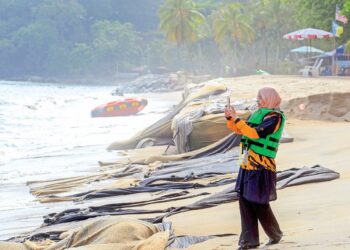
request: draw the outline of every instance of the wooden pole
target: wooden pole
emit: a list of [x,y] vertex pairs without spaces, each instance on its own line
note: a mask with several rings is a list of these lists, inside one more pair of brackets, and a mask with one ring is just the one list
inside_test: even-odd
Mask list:
[[334,55],[332,55],[332,76],[335,76],[336,74],[336,37],[335,35],[333,39]]

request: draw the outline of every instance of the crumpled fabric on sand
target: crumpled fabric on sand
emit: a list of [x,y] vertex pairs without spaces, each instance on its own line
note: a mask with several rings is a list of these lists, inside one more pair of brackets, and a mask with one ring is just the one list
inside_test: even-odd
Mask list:
[[112,249],[129,250],[164,250],[168,244],[170,231],[164,231],[161,226],[138,220],[121,218],[113,218],[111,217],[93,221],[86,225],[65,232],[60,235],[61,240],[57,242],[51,241],[45,241],[46,245],[41,242],[28,241],[28,240],[23,243],[18,243],[0,242],[0,250],[23,250],[40,250],[38,249],[53,250],[73,249],[86,250],[90,249],[99,250],[108,250]]
[[[0,244],[0,250],[37,250],[41,249],[50,250],[75,249],[85,250],[94,249],[100,250],[119,249],[131,250],[138,249],[150,249],[154,250],[161,249],[165,249],[169,244],[170,231],[164,229],[163,224],[151,224],[154,223],[163,223],[164,219],[178,213],[194,210],[209,208],[233,201],[238,199],[238,196],[234,189],[233,185],[221,192],[215,193],[193,203],[183,206],[154,211],[150,210],[135,210],[134,212],[138,214],[147,213],[164,213],[160,216],[150,219],[151,223],[144,221],[114,217],[89,221],[86,222],[81,226],[73,228],[60,234],[60,241],[56,242],[48,240],[41,242],[37,242],[27,241],[23,244],[5,242]],[[277,187],[281,189],[289,186],[333,180],[339,177],[339,173],[318,165],[311,167],[295,168],[283,171],[277,173]],[[197,242],[211,238],[211,235],[206,238],[188,238],[188,242]],[[50,234],[56,235],[57,233],[48,231],[45,235],[50,238]],[[116,212],[121,214],[126,210],[118,208]],[[78,220],[80,210],[76,210]],[[62,217],[68,214],[61,213]],[[133,210],[129,208],[129,212]],[[35,238],[37,236],[31,235]]]
[[[0,250],[61,250],[66,249],[71,250],[75,249],[84,250],[150,250],[173,249],[186,248],[191,245],[203,242],[216,237],[224,237],[229,235],[190,236],[175,236],[173,231],[171,222],[164,222],[160,224],[151,224],[145,221],[122,218],[104,217],[99,219],[94,219],[80,225],[76,225],[71,229],[63,232],[59,234],[59,238],[54,241],[49,239],[42,239],[46,236],[50,235],[49,228],[47,234],[43,233],[34,235],[23,243],[7,242],[0,242]],[[57,231],[50,234],[52,235],[57,234]]]
[[[152,164],[157,162],[156,167],[162,162],[177,161],[181,161],[185,159],[191,159],[207,157],[223,152],[227,152],[239,144],[241,137],[232,133],[229,134],[229,135],[215,143],[201,149],[177,155],[153,156],[149,156],[149,150],[147,149],[137,150],[140,158],[144,153],[143,165],[134,163],[124,164],[113,163],[106,166],[110,166],[111,170],[105,171],[101,174],[97,174],[89,176],[75,177],[46,181],[27,182],[28,185],[32,194],[38,197],[40,202],[55,202],[71,200],[78,200],[74,197],[54,196],[53,195],[66,192],[83,185],[108,179],[115,179],[114,187],[126,188],[128,186],[120,186],[120,183],[123,177],[133,179],[134,174],[139,174],[143,172],[148,172],[154,170]],[[99,190],[106,189],[110,189],[112,188],[107,186],[104,188],[100,186]],[[131,183],[137,184],[139,180],[134,179]],[[184,164],[191,164],[183,161]],[[205,158],[201,161],[205,162]],[[92,192],[97,190],[90,190]]]
[[[132,186],[124,188],[114,188],[108,187],[101,189],[82,192],[64,196],[53,195],[40,198],[41,202],[52,202],[73,200],[74,201],[108,197],[120,195],[126,195],[138,193],[157,192],[172,189],[178,189],[201,188],[209,186],[222,185],[225,183],[204,184],[193,182],[194,183],[184,182],[180,182],[176,178],[178,177],[184,179],[192,178],[197,176],[197,179],[207,177],[210,172],[212,176],[217,175],[238,172],[238,167],[236,163],[238,158],[238,151],[236,152],[229,152],[198,158],[200,159],[192,159],[160,165],[154,173],[154,174],[149,177],[142,180],[138,186]],[[161,185],[156,185],[146,184],[148,183],[147,179],[152,178],[154,179],[157,176],[164,179],[166,178],[169,180]],[[206,176],[201,177],[202,173]],[[171,181],[170,177],[175,181]],[[232,137],[235,142],[234,137]]]
[[[77,209],[67,210],[60,213],[53,214],[46,216],[45,223],[48,225],[71,221],[76,221],[83,220],[88,218],[110,214],[116,215],[135,214],[152,214],[161,213],[162,215],[150,220],[155,223],[159,223],[163,221],[164,218],[175,214],[192,210],[203,209],[234,201],[238,199],[238,195],[234,190],[233,182],[236,180],[232,177],[227,179],[224,177],[218,180],[219,184],[225,184],[232,183],[232,186],[220,192],[209,195],[200,193],[196,196],[205,195],[205,198],[188,205],[155,210],[139,209],[140,206],[145,204],[145,202],[131,202],[122,204],[110,204],[102,206],[97,206],[84,209]],[[291,186],[332,180],[340,177],[338,172],[317,165],[312,167],[295,168],[283,171],[277,173],[277,188],[280,189]],[[172,196],[161,199],[154,200],[155,203],[160,202],[169,201],[175,196]],[[180,196],[176,195],[178,199],[185,199],[193,196],[185,194]]]
[[131,149],[135,148],[139,141],[146,138],[151,138],[156,141],[158,139],[164,141],[164,138],[172,139],[173,135],[171,129],[171,121],[191,100],[196,99],[206,98],[210,95],[214,95],[219,94],[225,92],[227,88],[224,84],[216,84],[212,85],[205,85],[193,93],[189,94],[186,99],[181,102],[166,116],[137,134],[128,140],[120,142],[115,142],[108,146],[107,150],[116,150]]
[[188,143],[188,137],[189,135],[192,131],[192,121],[193,121],[203,116],[203,110],[199,108],[188,113],[184,114],[180,114],[176,115],[172,121],[172,125],[171,128],[173,132],[174,136],[174,142],[176,146],[177,150],[178,153],[182,153],[190,151],[190,146]]
[[[277,172],[277,188],[280,189],[296,185],[300,185],[310,183],[314,183],[333,180],[339,178],[340,174],[330,169],[323,167],[319,165],[314,165],[316,166],[310,167],[294,168],[283,171]],[[153,222],[156,223],[161,221],[165,218],[175,214],[192,210],[207,208],[223,204],[224,203],[231,202],[239,198],[234,186],[229,187],[221,192],[216,193],[210,196],[189,205],[175,208],[161,216],[157,217]]]

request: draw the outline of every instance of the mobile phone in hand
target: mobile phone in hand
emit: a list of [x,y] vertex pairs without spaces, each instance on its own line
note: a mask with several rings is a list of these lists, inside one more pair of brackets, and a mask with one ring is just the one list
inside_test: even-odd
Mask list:
[[227,106],[230,107],[230,97],[227,97]]

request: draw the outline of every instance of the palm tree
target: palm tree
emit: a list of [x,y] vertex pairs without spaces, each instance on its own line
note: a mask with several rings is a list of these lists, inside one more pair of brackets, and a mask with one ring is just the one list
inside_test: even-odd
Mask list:
[[254,6],[253,4],[254,12],[254,22],[256,26],[257,30],[257,34],[256,35],[261,37],[264,54],[264,62],[265,70],[268,66],[268,53],[269,47],[268,38],[270,34],[268,34],[272,31],[268,28],[271,28],[272,18],[274,15],[269,7],[268,0],[260,0],[262,1],[258,1]]
[[159,13],[160,18],[160,22],[159,29],[164,32],[168,41],[176,42],[176,43],[180,48],[180,46],[192,43],[198,40],[201,36],[200,31],[200,26],[205,23],[205,18],[197,9],[195,3],[191,0],[166,0],[164,4],[161,7]]
[[238,3],[234,3],[232,4],[224,5],[217,11],[211,16],[212,20],[212,29],[214,39],[217,44],[223,49],[226,56],[222,57],[228,59],[228,64],[234,68],[236,67],[239,60],[240,51],[239,47],[246,47],[243,45],[252,43],[255,37],[255,33],[253,29],[249,24],[250,20],[249,20],[247,15],[242,12],[242,5]]
[[224,6],[216,12],[213,16],[213,30],[214,40],[218,43],[224,42],[228,38],[233,44],[248,43],[252,43],[254,39],[254,31],[249,24],[248,16],[242,13],[242,8],[241,4],[237,3],[232,3],[234,4],[229,4]]

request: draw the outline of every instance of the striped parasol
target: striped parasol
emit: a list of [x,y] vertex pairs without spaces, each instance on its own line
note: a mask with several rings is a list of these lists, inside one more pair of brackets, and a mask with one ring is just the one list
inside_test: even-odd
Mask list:
[[301,46],[303,47],[300,47],[290,50],[290,52],[295,53],[321,53],[319,54],[326,53],[322,50],[318,49],[314,47],[305,46]]
[[311,28],[305,28],[307,29],[303,29],[292,32],[284,35],[283,38],[291,40],[302,40],[306,39],[310,40],[315,39],[325,39],[334,37],[334,34],[331,33],[323,30]]
[[[317,39],[327,39],[335,37],[336,36],[332,33],[319,29],[309,28],[305,28],[307,29],[303,29],[292,32],[284,35],[283,38],[291,40],[307,40],[308,42],[308,48],[311,48],[311,41]],[[306,62],[310,63],[310,55],[311,51],[309,50],[308,49],[307,56],[307,60]],[[334,56],[332,59],[332,65],[334,65]],[[334,72],[334,66],[331,67],[333,68],[332,72]]]

